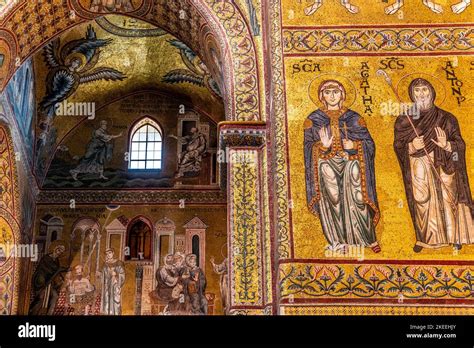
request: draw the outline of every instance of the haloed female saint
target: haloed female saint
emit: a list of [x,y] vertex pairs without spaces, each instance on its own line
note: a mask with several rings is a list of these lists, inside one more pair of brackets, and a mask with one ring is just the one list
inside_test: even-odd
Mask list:
[[374,169],[375,145],[368,130],[364,119],[357,113],[344,107],[344,103],[346,99],[346,91],[343,85],[335,80],[327,80],[322,82],[318,89],[319,99],[323,107],[311,113],[305,121],[304,144],[306,187],[308,208],[320,219],[323,231],[331,250],[347,250],[349,246],[371,247],[374,252],[380,252],[380,247],[376,239],[375,228],[380,216],[376,194]]

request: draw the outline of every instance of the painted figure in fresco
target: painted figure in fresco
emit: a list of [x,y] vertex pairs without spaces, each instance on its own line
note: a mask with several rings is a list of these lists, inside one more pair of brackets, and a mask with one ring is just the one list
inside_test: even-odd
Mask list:
[[92,0],[89,10],[92,12],[100,13],[121,12],[130,12],[134,10],[133,4],[132,4],[131,0]]
[[122,290],[125,280],[125,270],[123,262],[114,257],[115,250],[109,247],[106,252],[105,262],[102,273],[102,285],[101,308],[101,313],[107,315],[121,315],[122,309],[122,300],[121,296]]
[[186,258],[181,253],[177,252],[176,254],[165,256],[164,265],[158,269],[156,274],[157,282],[156,294],[159,299],[167,304],[164,310],[164,314],[189,314],[190,310],[189,301],[186,296],[185,282],[189,276],[189,274],[184,263]]
[[[407,200],[415,229],[417,242],[414,248],[414,252],[419,252],[424,248],[437,248],[452,245],[459,250],[463,244],[474,244],[474,229],[472,219],[474,215],[474,208],[467,174],[465,153],[466,147],[461,134],[457,119],[450,113],[435,106],[436,92],[431,83],[425,79],[419,78],[413,80],[409,86],[409,94],[412,101],[416,103],[419,114],[417,117],[404,115],[398,117],[395,124],[395,134],[394,147],[402,170]],[[418,138],[415,132],[413,126],[418,131]]]
[[[170,254],[165,256],[164,261],[164,265],[159,268],[156,273],[157,285],[156,291],[159,299],[163,301],[169,302],[174,300],[172,295],[178,291],[180,294],[184,287],[180,283],[180,277],[179,270],[174,266],[173,259],[175,258]],[[181,289],[174,290],[175,287],[179,287]]]
[[35,294],[34,298],[30,306],[29,315],[52,315],[58,298],[58,294],[61,287],[61,283],[58,279],[58,276],[63,272],[65,272],[69,269],[60,266],[59,258],[65,251],[65,245],[59,244],[53,248],[51,253],[44,255],[39,262],[32,279],[32,287]]
[[100,179],[108,180],[108,178],[104,176],[104,164],[112,158],[113,152],[113,144],[112,140],[121,137],[123,133],[122,132],[116,135],[111,135],[107,133],[107,121],[103,120],[100,123],[100,127],[95,130],[92,135],[92,138],[88,144],[84,155],[80,160],[79,165],[74,169],[70,170],[70,174],[74,180],[78,180],[78,174],[83,173],[88,173],[99,174]]
[[170,137],[180,140],[182,144],[187,144],[185,151],[182,152],[178,164],[178,173],[176,174],[176,178],[184,177],[187,173],[194,175],[200,173],[201,167],[202,159],[207,150],[207,144],[206,137],[197,128],[193,127],[190,135],[179,138],[171,134]]
[[208,313],[208,301],[205,293],[206,285],[206,279],[202,270],[197,265],[197,257],[193,254],[189,254],[185,257],[179,252],[173,255],[167,255],[164,259],[164,265],[158,269],[156,275],[157,283],[156,294],[159,299],[167,303],[163,313],[168,314],[178,314],[185,315],[189,314],[200,315],[204,315]]
[[228,300],[230,292],[229,293],[228,278],[228,269],[227,264],[228,260],[226,257],[221,264],[216,264],[214,257],[211,257],[210,261],[212,265],[214,272],[220,276],[219,280],[222,306],[225,314],[228,312]]
[[70,293],[79,296],[83,296],[95,290],[94,284],[93,286],[88,278],[83,276],[83,272],[84,268],[83,265],[78,264],[73,268],[74,274],[74,279],[72,279],[68,285],[68,289]]
[[84,277],[84,267],[81,263],[73,268],[73,278],[69,280],[67,287],[67,299],[70,305],[74,306],[78,310],[77,312],[81,314],[83,313],[87,315],[90,311],[95,299],[95,286],[90,282],[89,277]]
[[[323,0],[314,0],[314,3],[310,6],[306,7],[304,11],[307,16],[309,16],[316,12],[323,4]],[[358,6],[351,4],[351,0],[340,0],[341,5],[349,12],[353,14],[355,14],[359,12],[359,10]]]
[[97,36],[92,26],[89,26],[85,38],[71,41],[67,43],[60,49],[60,39],[55,39],[46,45],[43,52],[44,58],[49,70],[46,80],[46,94],[40,104],[40,109],[48,119],[55,116],[57,106],[73,94],[81,84],[102,80],[111,81],[126,79],[125,75],[115,69],[104,67],[94,68],[99,60],[100,48],[108,45],[112,40],[97,39]]
[[322,82],[318,89],[319,99],[324,106],[309,115],[305,122],[304,139],[304,147],[306,182],[307,201],[309,209],[320,218],[324,234],[329,244],[329,249],[344,251],[350,246],[354,245],[372,248],[373,252],[380,252],[380,247],[376,239],[375,228],[379,218],[379,211],[375,183],[375,171],[374,167],[375,153],[375,145],[367,128],[364,119],[357,113],[343,106],[346,96],[345,88],[341,83],[335,80],[327,80]]
[[205,295],[206,285],[206,279],[204,273],[201,268],[197,267],[197,259],[196,255],[192,254],[188,254],[186,257],[186,261],[187,271],[188,276],[185,283],[186,294],[189,300],[191,314],[202,315],[206,315],[208,312],[208,301]]
[[[456,14],[462,13],[471,3],[471,0],[461,0],[461,1],[451,6],[452,12]],[[385,13],[390,15],[394,14],[400,10],[404,5],[404,0],[396,0],[396,2],[390,5],[385,8]],[[422,3],[426,6],[432,11],[436,13],[443,13],[443,7],[439,4],[434,1],[426,0],[422,0]]]

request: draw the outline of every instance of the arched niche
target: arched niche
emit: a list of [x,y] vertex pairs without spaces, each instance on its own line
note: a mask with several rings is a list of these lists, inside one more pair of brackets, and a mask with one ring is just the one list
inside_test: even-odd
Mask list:
[[127,232],[125,241],[128,252],[124,257],[125,261],[149,262],[149,261],[153,260],[153,255],[155,252],[153,249],[153,226],[147,217],[139,216],[130,221],[127,226]]

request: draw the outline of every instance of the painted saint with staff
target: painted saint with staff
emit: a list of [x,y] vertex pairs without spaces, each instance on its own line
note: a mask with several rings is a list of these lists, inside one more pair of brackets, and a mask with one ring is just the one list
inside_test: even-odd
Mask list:
[[339,80],[323,80],[316,91],[312,91],[310,85],[310,98],[317,94],[322,107],[309,115],[304,124],[304,149],[307,204],[311,212],[319,217],[324,234],[329,244],[328,249],[345,252],[351,246],[369,247],[378,254],[381,250],[376,238],[375,229],[380,217],[376,191],[374,162],[375,158],[375,145],[364,120],[358,113],[345,107],[348,102],[346,87],[351,88],[354,101],[356,93],[355,88],[349,80],[345,87]]
[[[419,252],[424,248],[438,248],[450,245],[459,250],[463,244],[474,244],[474,229],[473,222],[474,208],[468,179],[466,163],[466,145],[462,137],[459,125],[455,116],[437,106],[435,100],[440,105],[444,100],[443,96],[437,99],[437,90],[445,94],[443,86],[435,77],[420,77],[409,76],[405,80],[410,83],[407,87],[399,83],[398,92],[404,93],[408,92],[408,97],[417,107],[417,115],[405,114],[398,116],[395,124],[394,139],[394,148],[401,167],[408,204],[416,234],[415,252]],[[438,84],[436,90],[433,84]]]

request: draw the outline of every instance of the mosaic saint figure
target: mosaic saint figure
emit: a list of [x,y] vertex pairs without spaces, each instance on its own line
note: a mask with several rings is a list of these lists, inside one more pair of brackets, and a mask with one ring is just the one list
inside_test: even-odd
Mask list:
[[187,295],[190,305],[190,310],[191,314],[200,315],[208,315],[208,301],[205,292],[207,283],[206,278],[202,269],[197,266],[197,259],[196,255],[192,254],[188,254],[185,259],[187,268],[187,272],[189,276],[185,282],[186,287],[185,292]]
[[210,260],[212,265],[214,272],[220,276],[219,282],[222,306],[224,310],[224,313],[228,313],[229,308],[229,295],[230,293],[228,281],[228,268],[227,264],[229,259],[225,258],[220,264],[216,264],[213,256]]
[[181,154],[178,164],[178,171],[175,177],[178,178],[184,177],[186,174],[190,175],[194,175],[199,174],[201,169],[202,159],[205,154],[207,150],[207,143],[205,135],[199,131],[195,126],[190,131],[189,135],[179,138],[173,135],[170,135],[171,138],[178,139],[186,146],[185,150]]
[[62,272],[66,272],[68,268],[61,267],[59,259],[65,252],[65,245],[59,244],[53,248],[51,252],[43,256],[39,262],[32,278],[32,287],[35,295],[29,310],[29,315],[52,315],[59,297],[59,293],[62,283],[58,278]]
[[92,173],[99,174],[100,179],[109,179],[103,175],[105,163],[112,158],[113,150],[113,144],[112,140],[121,137],[123,133],[116,135],[111,135],[107,133],[107,121],[104,120],[100,122],[100,127],[93,131],[92,138],[88,144],[86,151],[79,164],[75,169],[70,170],[70,174],[74,180],[78,180],[78,174],[83,173]]
[[122,301],[121,297],[122,293],[122,289],[125,282],[125,270],[123,262],[114,257],[114,249],[110,248],[106,250],[105,264],[102,273],[102,285],[101,308],[101,313],[105,315],[122,315]]
[[431,83],[425,79],[417,78],[412,81],[409,86],[409,95],[412,101],[416,104],[419,115],[413,116],[402,115],[397,118],[395,125],[395,135],[394,146],[402,171],[406,194],[409,207],[416,233],[417,241],[413,251],[419,252],[424,248],[436,248],[452,245],[459,250],[463,244],[474,244],[474,229],[472,221],[474,210],[467,173],[465,153],[466,145],[462,137],[456,117],[435,105],[436,92]]
[[69,305],[73,307],[78,314],[83,314],[88,315],[91,311],[95,298],[95,287],[90,281],[89,276],[84,276],[84,266],[81,264],[77,264],[73,269],[73,273],[68,281],[66,298],[67,298]]
[[346,91],[343,85],[335,80],[325,80],[319,87],[318,92],[319,100],[324,106],[309,115],[304,124],[304,149],[307,203],[311,212],[318,216],[321,222],[324,235],[329,243],[328,248],[332,250],[347,250],[350,245],[369,247],[375,252],[380,252],[380,247],[376,239],[375,228],[380,216],[376,192],[374,163],[375,155],[375,145],[368,130],[364,119],[357,113],[344,107],[344,102],[346,98]]
[[174,288],[178,286],[182,289],[182,285],[179,284],[180,276],[177,271],[173,265],[173,255],[165,255],[164,261],[164,265],[159,268],[156,273],[156,277],[157,283],[156,291],[157,295],[160,300],[168,302],[173,300],[172,296]]

